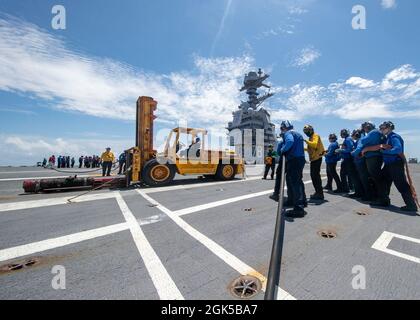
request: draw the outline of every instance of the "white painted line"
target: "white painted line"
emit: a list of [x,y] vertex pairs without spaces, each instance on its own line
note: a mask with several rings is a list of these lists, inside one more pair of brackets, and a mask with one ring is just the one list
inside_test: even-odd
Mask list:
[[[15,202],[11,203],[0,203],[0,212],[9,211],[29,209],[36,208],[66,204],[71,205],[66,201],[71,197],[69,196],[65,197],[53,198],[46,199],[26,201]],[[115,198],[115,192],[101,192],[103,193],[90,194],[82,196],[71,201],[74,203],[90,201],[107,199],[111,198]]]
[[420,258],[415,257],[407,254],[402,253],[398,251],[387,248],[393,238],[397,238],[415,243],[420,244],[420,239],[418,239],[401,235],[394,233],[384,231],[381,235],[375,242],[372,246],[372,248],[381,251],[410,261],[415,262],[420,264]]
[[264,191],[236,197],[217,201],[201,205],[199,205],[175,211],[173,213],[179,216],[181,216],[196,212],[201,211],[220,206],[240,201],[257,197],[273,193],[273,189],[272,189]]
[[[56,178],[67,178],[70,176],[74,176],[75,174],[68,174],[70,175],[62,176],[53,176],[55,175],[40,177],[33,177],[15,178],[4,178],[0,179],[0,182],[13,181],[33,180],[47,179]],[[93,175],[80,175],[76,174],[79,178],[88,177],[96,177]]]
[[[243,275],[252,275],[260,279],[263,284],[265,289],[266,277],[261,274],[239,259],[230,253],[218,244],[194,228],[173,212],[167,208],[158,203],[149,196],[140,190],[135,190],[143,197],[150,202],[157,205],[156,207],[171,218],[177,225],[187,233],[198,241],[207,248],[213,253],[238,272]],[[295,298],[291,295],[282,289],[278,287],[278,297],[289,300],[295,300]]]
[[35,171],[1,171],[0,174],[14,174],[29,173],[40,173],[44,171],[42,170],[39,170]]
[[[231,198],[213,202],[201,205],[199,205],[175,211],[173,213],[179,216],[187,215],[188,214],[201,211],[220,206],[236,202],[253,198],[263,196],[269,194],[273,192],[273,189],[263,191],[259,192],[245,195]],[[303,184],[307,184],[311,183],[311,181],[307,181]],[[287,189],[286,186],[285,189]]]
[[0,261],[4,261],[49,250],[80,242],[115,233],[128,229],[127,223],[120,223],[112,225],[95,229],[85,231],[51,239],[35,242],[6,249],[0,250]]
[[[42,252],[48,250],[62,247],[68,245],[73,244],[103,236],[114,234],[126,230],[130,230],[126,222],[93,229],[64,236],[40,241],[6,249],[0,250],[0,261],[4,261],[17,258],[24,256]],[[151,216],[137,221],[141,227],[142,226],[159,222],[167,217],[165,214]]]
[[241,179],[228,181],[214,182],[208,182],[189,184],[178,185],[174,186],[162,187],[150,188],[142,189],[142,191],[146,194],[160,192],[170,191],[182,189],[198,188],[203,187],[210,187],[223,184],[229,184],[257,180],[261,180],[261,176],[257,177],[252,177],[245,179]]
[[126,221],[138,250],[142,258],[161,300],[182,300],[184,299],[182,295],[159,258],[145,236],[139,224],[127,205],[122,196],[118,192],[116,199]]

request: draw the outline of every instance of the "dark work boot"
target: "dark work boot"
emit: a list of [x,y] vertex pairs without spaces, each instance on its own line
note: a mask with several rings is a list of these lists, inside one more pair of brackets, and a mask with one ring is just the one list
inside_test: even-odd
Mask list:
[[389,207],[390,205],[390,200],[384,199],[379,199],[376,201],[370,202],[371,207],[372,206],[379,207]]
[[316,193],[310,196],[311,201],[312,200],[324,200],[324,195],[322,194]]
[[417,206],[412,207],[406,206],[404,206],[400,208],[401,211],[408,212],[417,212],[418,210]]
[[[410,191],[408,191],[404,193],[403,192],[402,197],[405,203],[405,206],[401,208],[401,210],[406,211],[417,212],[417,206],[412,195]],[[406,210],[402,209],[405,208]]]
[[285,216],[291,218],[303,218],[305,216],[305,212],[302,208],[298,207],[296,207],[292,210],[286,211]]
[[356,193],[352,193],[354,194],[350,194],[348,197],[352,199],[362,198],[364,196]]

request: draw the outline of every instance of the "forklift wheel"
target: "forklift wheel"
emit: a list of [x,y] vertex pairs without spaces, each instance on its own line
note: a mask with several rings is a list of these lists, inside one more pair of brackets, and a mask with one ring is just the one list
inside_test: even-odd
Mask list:
[[147,162],[143,169],[142,174],[142,178],[144,183],[150,186],[161,186],[166,185],[173,181],[175,174],[175,169],[173,165],[165,164],[160,164],[155,158]]
[[217,179],[222,180],[233,180],[236,174],[236,166],[232,164],[219,164],[216,174]]

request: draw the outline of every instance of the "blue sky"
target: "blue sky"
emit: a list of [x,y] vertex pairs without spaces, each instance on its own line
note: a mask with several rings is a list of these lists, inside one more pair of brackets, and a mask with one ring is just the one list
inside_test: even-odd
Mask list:
[[[324,137],[343,128],[353,129],[366,120],[380,121],[392,119],[406,140],[408,157],[420,157],[420,149],[417,145],[420,135],[420,51],[418,14],[420,2],[415,0],[204,0],[147,1],[73,0],[69,1],[1,0],[0,5],[0,145],[3,151],[0,165],[31,164],[53,153],[73,155],[99,153],[108,145],[118,152],[134,144],[134,123],[135,101],[139,95],[151,95],[159,102],[157,130],[174,127],[181,121],[193,126],[205,127],[219,134],[224,134],[224,128],[243,96],[238,92],[245,72],[261,68],[270,74],[270,82],[276,94],[264,106],[272,112],[272,120],[277,124],[284,118],[292,119],[298,129],[308,122]],[[66,30],[54,30],[51,26],[51,9],[56,3],[66,7]],[[367,14],[367,30],[352,30],[352,7],[357,4],[365,6]],[[161,131],[157,139],[157,145],[165,134]]]

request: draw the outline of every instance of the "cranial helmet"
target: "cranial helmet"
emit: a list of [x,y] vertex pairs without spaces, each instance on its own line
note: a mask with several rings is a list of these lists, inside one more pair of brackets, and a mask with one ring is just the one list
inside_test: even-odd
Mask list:
[[353,137],[351,138],[360,139],[361,137],[361,130],[357,129],[355,131],[354,129],[351,136]]
[[293,126],[289,120],[284,120],[286,121],[282,121],[280,127],[281,129],[285,129],[289,130],[293,129]]
[[395,126],[393,122],[389,121],[387,121],[383,122],[380,126],[380,129],[387,129],[394,130],[395,128]]
[[310,125],[305,125],[303,129],[303,132],[308,136],[312,136],[314,132],[314,128]]
[[342,138],[346,138],[349,137],[350,133],[349,135],[349,130],[345,129],[342,129],[340,133],[340,135]]
[[336,141],[337,139],[337,138],[336,134],[333,133],[329,135],[329,140],[333,140]]
[[371,131],[371,130],[375,129],[375,124],[374,124],[370,121],[366,121],[368,122],[364,122],[362,125],[362,129],[365,130]]

